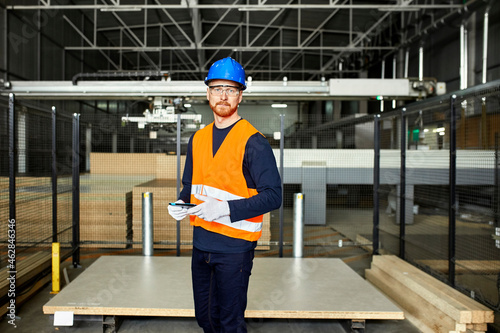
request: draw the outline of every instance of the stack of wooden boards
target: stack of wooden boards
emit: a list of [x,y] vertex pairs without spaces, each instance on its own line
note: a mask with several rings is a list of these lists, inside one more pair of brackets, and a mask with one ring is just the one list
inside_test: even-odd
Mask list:
[[484,333],[487,329],[487,323],[494,323],[494,312],[488,308],[408,263],[393,255],[378,255],[373,257],[371,268],[365,271],[366,279],[377,287],[404,309],[406,318],[423,332],[442,333]]
[[[52,182],[50,177],[30,177],[18,176],[16,179],[16,243],[18,247],[38,245],[41,241],[50,244],[52,237]],[[60,177],[58,180],[58,191],[59,191],[57,204],[58,218],[58,230],[60,232],[71,225],[71,178]],[[0,177],[0,222],[0,233],[3,237],[4,243],[7,239],[8,221],[10,219],[9,198],[9,177]],[[67,234],[60,235],[61,239],[67,239]]]
[[[16,304],[20,304],[50,280],[51,274],[41,275],[44,272],[50,271],[52,261],[51,253],[48,251],[41,251],[23,256],[19,256],[16,261]],[[7,306],[9,301],[7,297],[10,289],[10,282],[8,279],[11,275],[7,267],[3,267],[0,271],[0,317],[7,313]],[[32,283],[36,284],[26,291],[23,291]]]
[[80,239],[82,247],[115,248],[124,248],[133,241],[132,228],[132,190],[134,186],[152,178],[145,176],[93,175],[84,175],[80,177]]

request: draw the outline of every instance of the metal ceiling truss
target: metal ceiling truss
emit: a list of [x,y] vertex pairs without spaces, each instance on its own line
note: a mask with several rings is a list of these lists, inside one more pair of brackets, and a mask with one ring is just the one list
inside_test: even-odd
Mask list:
[[[96,51],[116,70],[149,70],[166,71],[182,80],[201,80],[212,62],[222,57],[231,56],[241,62],[249,75],[268,76],[270,80],[280,80],[287,75],[302,74],[304,80],[317,80],[325,75],[358,73],[367,69],[360,66],[348,66],[359,62],[359,58],[367,54],[390,55],[418,38],[439,23],[460,13],[482,0],[469,0],[465,4],[460,0],[441,1],[437,0],[389,0],[371,1],[343,0],[286,0],[279,4],[265,0],[222,0],[208,4],[201,0],[175,0],[129,0],[124,3],[119,0],[80,1],[76,4],[61,5],[52,0],[33,0],[33,4],[5,5],[6,11],[59,10],[64,20],[82,40],[81,45],[64,45],[65,51]],[[64,13],[75,10],[80,11],[92,24],[93,30],[91,34]],[[384,33],[393,28],[388,28],[388,20],[401,21],[399,40],[395,37],[388,43],[383,40]],[[432,19],[431,25],[422,27],[424,21],[419,18],[428,13]],[[361,29],[358,25],[360,20],[364,25]],[[108,20],[110,14],[114,22]]]
[[374,1],[367,4],[338,4],[338,0],[330,0],[330,4],[325,4],[324,1],[317,1],[321,3],[312,3],[308,0],[306,4],[302,3],[296,4],[267,4],[264,2],[256,4],[225,4],[220,2],[211,4],[201,4],[195,3],[191,0],[178,0],[176,4],[163,4],[158,1],[154,4],[144,4],[144,1],[136,1],[135,5],[132,1],[127,1],[127,4],[120,4],[119,1],[109,0],[112,4],[78,4],[64,5],[54,4],[49,1],[40,0],[41,5],[7,5],[6,8],[10,10],[26,10],[49,9],[72,10],[90,10],[113,11],[134,11],[163,9],[170,10],[195,9],[220,9],[222,5],[231,10],[246,11],[277,11],[281,9],[290,9],[294,10],[303,9],[350,9],[359,10],[376,9],[382,11],[416,11],[424,9],[460,9],[464,8],[464,4],[455,4],[451,3],[439,4],[411,4],[412,1],[406,0],[395,1],[395,4],[387,4]]

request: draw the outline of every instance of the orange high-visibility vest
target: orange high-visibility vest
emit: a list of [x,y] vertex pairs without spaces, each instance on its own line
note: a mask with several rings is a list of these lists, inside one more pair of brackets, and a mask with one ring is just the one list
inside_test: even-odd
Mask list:
[[[214,157],[212,143],[214,122],[195,133],[192,142],[193,169],[191,191],[191,202],[197,204],[203,203],[194,197],[194,194],[201,194],[221,200],[234,200],[251,197],[257,194],[257,190],[248,188],[242,169],[245,150],[248,139],[254,134],[258,132],[248,121],[240,119],[229,132]],[[231,222],[230,217],[226,216],[212,222],[206,221],[196,216],[190,215],[190,225],[199,226],[207,230],[231,237],[252,241],[258,240],[262,232],[263,215],[249,219]]]

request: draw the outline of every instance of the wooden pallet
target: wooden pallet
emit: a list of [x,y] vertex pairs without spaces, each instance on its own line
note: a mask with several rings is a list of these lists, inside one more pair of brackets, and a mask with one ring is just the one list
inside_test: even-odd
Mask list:
[[494,323],[494,312],[488,308],[408,263],[393,255],[373,256],[371,268],[365,271],[365,275],[368,280],[404,308],[406,317],[423,332],[443,333],[482,332],[487,331],[487,323]]

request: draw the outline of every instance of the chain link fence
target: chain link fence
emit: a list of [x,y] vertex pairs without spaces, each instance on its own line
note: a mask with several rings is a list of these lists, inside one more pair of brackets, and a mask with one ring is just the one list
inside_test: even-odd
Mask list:
[[[61,115],[57,115],[54,109],[46,109],[26,103],[19,103],[1,98],[0,103],[1,130],[0,139],[0,153],[2,162],[0,166],[0,214],[2,222],[0,226],[0,261],[3,268],[0,273],[16,274],[17,295],[21,295],[31,285],[45,278],[51,271],[51,250],[53,242],[60,242],[60,255],[63,260],[72,254],[72,213],[71,148],[65,146],[69,139],[71,144],[71,120]],[[0,301],[3,305],[6,301],[7,291]]]
[[[341,101],[289,102],[285,109],[271,108],[270,103],[241,103],[239,113],[265,135],[273,149],[283,182],[283,207],[265,215],[263,235],[257,249],[260,256],[293,256],[294,193],[304,193],[304,257],[326,256],[352,260],[370,257],[372,248],[379,253],[395,254],[498,311],[498,284],[500,269],[499,241],[494,239],[498,229],[499,195],[498,153],[500,120],[498,81],[486,85],[405,105],[387,112],[391,103],[387,100],[384,113],[358,115],[358,110],[378,107],[379,101]],[[188,254],[192,246],[192,229],[187,221],[176,222],[168,214],[166,203],[177,200],[189,136],[213,120],[208,104],[192,101],[191,106],[176,106],[176,117],[170,122],[145,125],[124,116],[142,117],[145,110],[153,111],[153,103],[109,101],[80,104],[79,227],[79,245],[84,248],[99,249],[114,248],[139,250],[142,246],[142,193],[153,192],[154,249]],[[17,109],[16,195],[18,227],[18,246],[23,249],[47,248],[53,239],[51,183],[51,112],[21,103]],[[60,242],[71,245],[71,118],[57,117],[57,234]],[[1,153],[2,219],[8,220],[8,110],[6,102],[2,99],[0,145]],[[6,245],[4,230],[0,239]]]

